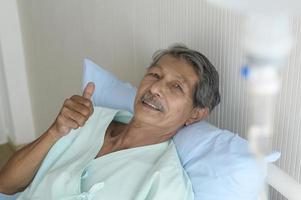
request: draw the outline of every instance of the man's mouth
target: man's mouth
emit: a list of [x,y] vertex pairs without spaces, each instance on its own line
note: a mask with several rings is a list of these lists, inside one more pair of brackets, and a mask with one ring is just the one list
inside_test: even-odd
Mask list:
[[148,92],[143,95],[142,94],[141,100],[142,104],[147,108],[155,111],[164,112],[164,108],[159,100],[154,97],[150,92]]
[[157,111],[161,111],[161,109],[157,106],[145,100],[142,101],[142,102],[145,107],[146,105],[146,107]]

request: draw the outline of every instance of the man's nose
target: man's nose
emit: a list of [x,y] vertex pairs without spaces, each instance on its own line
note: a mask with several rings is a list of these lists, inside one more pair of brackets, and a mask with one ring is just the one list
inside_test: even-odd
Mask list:
[[161,80],[155,82],[151,85],[150,89],[151,93],[156,96],[161,97],[162,97],[164,90],[164,82]]

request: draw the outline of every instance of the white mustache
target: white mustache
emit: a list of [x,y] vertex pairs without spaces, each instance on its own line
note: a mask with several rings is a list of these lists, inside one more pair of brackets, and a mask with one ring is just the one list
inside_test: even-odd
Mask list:
[[146,93],[141,97],[141,101],[153,105],[157,108],[159,109],[159,111],[163,112],[164,110],[163,106],[162,105],[158,100],[153,97],[155,96],[148,92]]

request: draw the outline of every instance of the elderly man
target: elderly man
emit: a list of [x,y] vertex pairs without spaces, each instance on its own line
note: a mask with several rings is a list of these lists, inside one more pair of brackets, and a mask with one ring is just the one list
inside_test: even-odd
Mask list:
[[65,101],[55,121],[46,132],[37,139],[20,150],[10,159],[0,173],[0,193],[12,194],[24,190],[18,199],[123,199],[193,199],[193,191],[189,180],[181,165],[174,145],[171,139],[181,128],[204,119],[220,101],[218,86],[218,74],[216,70],[206,57],[194,50],[178,45],[165,50],[158,51],[153,57],[153,61],[149,67],[139,86],[135,100],[133,116],[126,112],[105,108],[93,107],[90,99],[95,87],[93,83],[89,83],[84,90],[83,96],[75,95]]

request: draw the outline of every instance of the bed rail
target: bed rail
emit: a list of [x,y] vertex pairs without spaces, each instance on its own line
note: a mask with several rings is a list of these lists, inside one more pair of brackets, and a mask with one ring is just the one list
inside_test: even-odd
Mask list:
[[267,183],[280,193],[289,200],[301,200],[301,184],[300,184],[294,179],[280,168],[273,164],[269,164],[268,167]]

